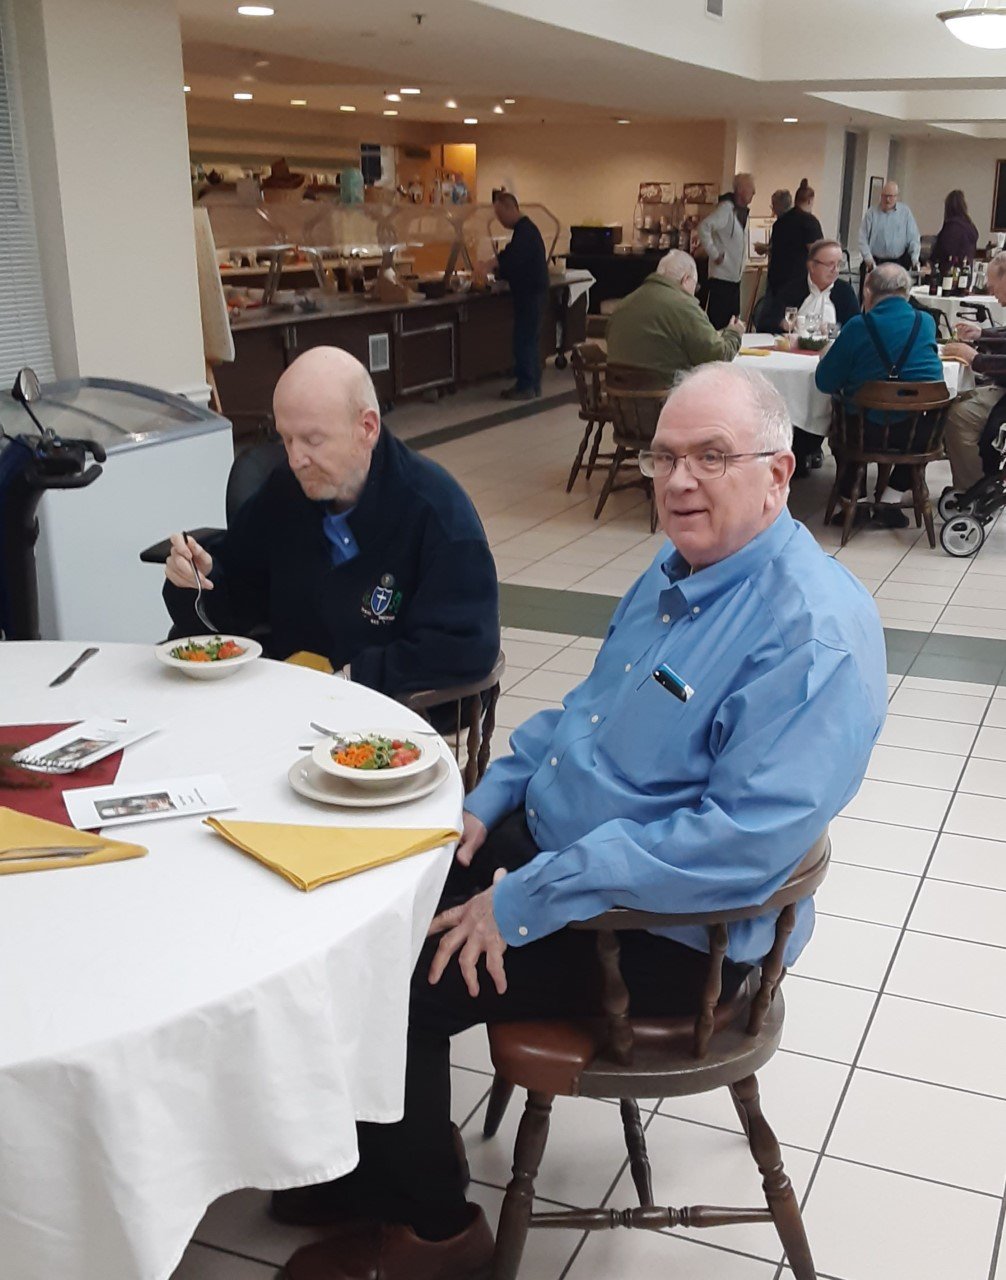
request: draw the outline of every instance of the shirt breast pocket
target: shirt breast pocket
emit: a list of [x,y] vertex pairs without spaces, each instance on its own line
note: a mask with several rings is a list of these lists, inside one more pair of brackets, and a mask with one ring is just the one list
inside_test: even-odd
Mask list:
[[606,720],[598,742],[598,749],[612,769],[629,783],[638,785],[647,791],[659,791],[664,786],[678,790],[682,783],[708,776],[708,729],[700,699],[694,695],[686,704],[648,677],[620,701]]

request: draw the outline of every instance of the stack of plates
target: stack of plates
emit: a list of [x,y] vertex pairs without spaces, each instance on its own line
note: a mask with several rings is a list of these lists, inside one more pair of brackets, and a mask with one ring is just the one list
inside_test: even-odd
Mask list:
[[408,765],[395,769],[367,770],[352,769],[336,763],[332,757],[333,739],[327,738],[315,746],[309,758],[298,759],[287,772],[293,790],[306,798],[326,804],[351,807],[384,807],[408,802],[430,794],[450,776],[450,766],[442,751],[442,741],[439,737],[410,735],[409,731],[381,730],[373,731],[385,737],[413,741],[420,752],[419,759]]

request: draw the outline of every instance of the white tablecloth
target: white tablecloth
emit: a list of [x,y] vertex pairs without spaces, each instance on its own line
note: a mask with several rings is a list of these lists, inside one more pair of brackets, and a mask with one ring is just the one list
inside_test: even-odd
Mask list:
[[[391,1122],[401,1117],[409,977],[451,860],[447,848],[425,854],[305,894],[213,834],[195,817],[110,829],[150,848],[142,860],[0,878],[0,1275],[15,1280],[167,1280],[205,1209],[220,1194],[245,1186],[280,1189],[339,1176],[356,1164],[355,1120]],[[64,686],[49,690],[47,682],[81,651],[80,644],[0,644],[3,723],[67,721],[93,714],[134,717],[161,726],[161,733],[127,749],[119,776],[124,781],[215,771],[224,774],[238,803],[234,818],[334,825],[455,826],[461,817],[462,786],[457,770],[433,795],[401,808],[337,810],[298,798],[284,776],[300,744],[314,739],[308,720],[347,729],[408,724],[417,717],[368,690],[303,669],[262,661],[218,683],[197,682],[158,666],[149,647],[107,645]]]
[[[829,428],[831,412],[830,396],[818,391],[814,381],[819,358],[812,354],[773,350],[764,356],[737,355],[736,363],[764,374],[780,393],[786,402],[793,425],[815,435],[826,436]],[[974,377],[969,369],[954,360],[943,364],[944,379],[952,395],[974,387]],[[774,344],[774,336],[765,334],[744,334],[741,349],[766,348]]]
[[987,308],[992,318],[992,323],[997,326],[1006,325],[1006,308],[991,295],[969,295],[961,297],[934,297],[929,294],[928,287],[917,287],[912,290],[912,295],[926,306],[942,311],[947,315],[952,328],[957,319],[961,304],[980,304]]

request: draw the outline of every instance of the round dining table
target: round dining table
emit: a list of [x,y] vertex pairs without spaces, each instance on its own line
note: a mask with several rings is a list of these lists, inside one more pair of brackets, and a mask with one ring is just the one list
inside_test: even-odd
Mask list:
[[941,311],[946,315],[952,329],[956,322],[962,305],[966,307],[978,304],[986,308],[990,315],[992,324],[996,326],[1006,325],[1006,309],[994,296],[987,294],[960,296],[945,295],[935,296],[930,295],[928,287],[920,286],[912,289],[912,296],[926,307]]
[[[831,418],[831,397],[816,388],[815,376],[819,358],[818,353],[780,350],[775,349],[775,335],[750,333],[743,335],[740,354],[736,358],[737,364],[764,374],[782,396],[788,407],[792,424],[812,434],[824,437],[828,434]],[[943,361],[944,380],[951,395],[955,396],[975,386],[972,370],[957,361]]]
[[[149,855],[134,860],[0,876],[0,1275],[18,1280],[168,1280],[209,1202],[237,1188],[283,1189],[339,1177],[357,1164],[356,1121],[393,1122],[402,1116],[409,979],[449,868],[453,845],[433,850],[304,893],[190,816],[108,829],[108,835],[146,845]],[[155,734],[125,749],[117,781],[127,783],[209,773],[221,773],[237,805],[224,818],[292,824],[460,829],[463,789],[457,766],[427,797],[387,808],[336,808],[295,795],[286,775],[304,745],[317,740],[309,721],[343,730],[416,729],[425,724],[413,713],[366,688],[300,667],[259,659],[220,681],[197,681],[157,664],[152,646],[106,644],[60,688],[48,684],[84,647],[79,643],[0,643],[3,722],[8,725],[66,723],[92,716],[130,719],[156,726]],[[16,808],[17,790],[3,790],[0,804]]]

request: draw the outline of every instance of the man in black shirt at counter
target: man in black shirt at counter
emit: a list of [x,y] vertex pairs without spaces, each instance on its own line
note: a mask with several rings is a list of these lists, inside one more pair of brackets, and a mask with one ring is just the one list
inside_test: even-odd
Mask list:
[[497,575],[485,533],[472,503],[456,481],[437,464],[414,453],[382,427],[375,388],[364,366],[342,349],[319,346],[301,355],[281,376],[274,393],[274,416],[288,459],[238,511],[226,533],[208,550],[176,533],[166,565],[165,601],[175,624],[173,636],[206,633],[194,612],[194,564],[204,582],[203,606],[215,626],[241,635],[263,624],[270,629],[263,646],[269,657],[284,659],[301,650],[324,656],[336,672],[393,697],[417,690],[462,684],[484,677],[494,666],[500,643]]
[[513,305],[513,346],[515,385],[501,393],[507,399],[530,400],[541,396],[541,362],[539,350],[539,332],[549,280],[544,242],[538,228],[528,216],[522,214],[516,196],[504,190],[492,193],[495,217],[513,233],[509,244],[500,250],[495,260],[487,265],[509,284]]

